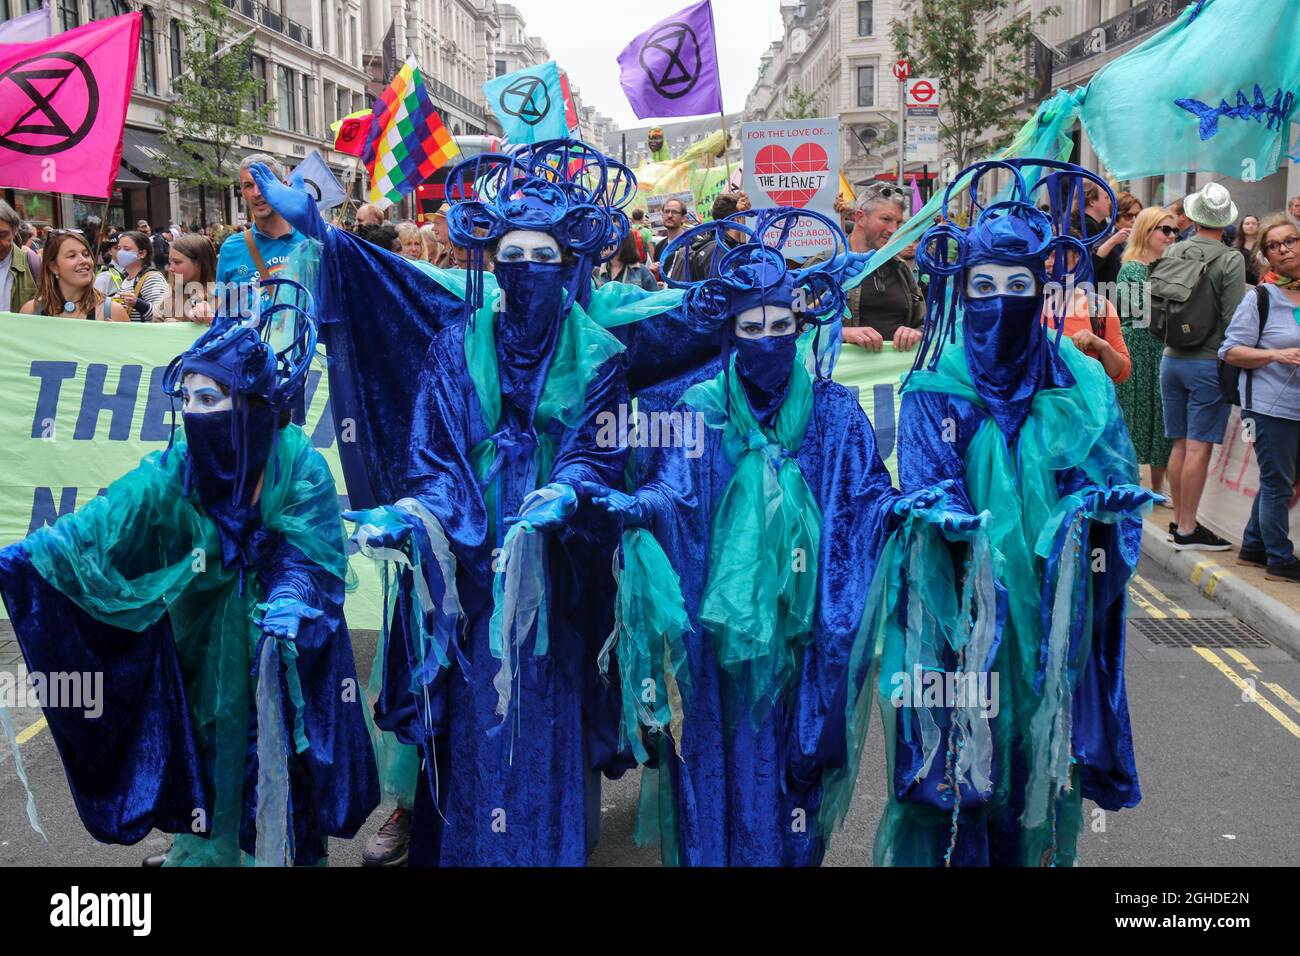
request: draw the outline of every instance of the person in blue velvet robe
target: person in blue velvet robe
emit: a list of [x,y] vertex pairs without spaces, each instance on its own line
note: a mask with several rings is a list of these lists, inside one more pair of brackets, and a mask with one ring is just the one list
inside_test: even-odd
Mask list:
[[[1140,795],[1124,678],[1126,587],[1140,557],[1141,511],[1159,496],[1137,486],[1137,462],[1103,368],[1061,337],[1059,323],[1043,319],[1044,295],[1070,296],[1073,284],[1091,282],[1088,248],[1102,238],[1079,221],[1082,240],[1067,235],[1086,179],[1108,188],[1097,176],[1068,164],[1030,160],[976,165],[970,187],[973,227],[963,230],[947,217],[926,233],[917,256],[920,268],[931,275],[927,324],[916,364],[904,387],[899,420],[899,479],[904,492],[947,481],[967,509],[989,511],[997,635],[980,660],[966,660],[959,646],[904,637],[919,605],[901,601],[893,629],[885,632],[879,686],[889,749],[890,799],[876,837],[875,858],[878,865],[1073,865],[1087,797],[1106,811],[1135,806]],[[948,699],[938,706],[907,695],[899,707],[883,702],[906,656],[942,673],[965,670],[993,693],[982,711]],[[977,201],[981,177],[994,168],[1011,173],[1008,198],[983,208]],[[931,554],[951,580],[961,584],[965,551]],[[1051,213],[1036,209],[1038,188],[1045,191]],[[1066,253],[1078,253],[1076,271],[1068,272]],[[920,592],[928,582],[919,577],[911,584]]]
[[[425,754],[414,807],[411,864],[582,864],[594,840],[598,822],[599,770],[616,776],[633,763],[619,748],[617,692],[596,673],[595,658],[612,620],[609,563],[617,529],[599,513],[577,507],[581,483],[619,481],[627,455],[622,442],[597,442],[598,419],[628,408],[628,353],[644,383],[708,356],[716,326],[698,329],[671,315],[651,333],[649,319],[677,308],[681,293],[591,287],[591,267],[627,226],[619,207],[630,198],[631,175],[581,144],[562,142],[528,148],[513,157],[483,156],[450,173],[448,223],[454,242],[471,250],[469,271],[452,272],[399,262],[322,223],[304,194],[253,168],[265,196],[286,218],[322,243],[317,289],[322,301],[335,423],[355,429],[355,441],[340,445],[350,498],[364,549],[399,565],[376,724]],[[542,539],[528,563],[545,571],[545,599],[535,625],[503,648],[503,598],[496,596],[509,529],[517,512]],[[493,253],[495,273],[482,271],[483,253]]]
[[[625,603],[617,642],[637,642],[639,622],[653,618],[657,604],[680,602],[686,619],[676,628],[653,625],[645,643],[650,661],[665,656],[675,660],[658,678],[624,670],[624,698],[644,702],[651,685],[672,703],[624,722],[634,747],[643,739],[648,750],[642,828],[657,832],[664,863],[697,866],[820,865],[831,821],[821,817],[824,778],[857,766],[847,718],[851,649],[865,615],[876,562],[891,534],[913,510],[957,535],[975,530],[980,519],[951,510],[938,489],[904,497],[895,490],[878,453],[870,422],[849,389],[808,371],[809,357],[798,353],[798,325],[836,317],[844,306],[838,285],[843,255],[804,269],[786,268],[780,242],[767,246],[760,237],[801,226],[840,231],[828,219],[792,210],[768,210],[724,224],[699,227],[697,234],[728,228],[742,232],[725,263],[715,257],[710,278],[687,295],[687,307],[726,315],[726,346],[714,375],[677,378],[681,439],[639,449],[634,495],[594,486],[583,489],[628,527],[651,530],[672,570],[638,570],[633,552],[646,543],[625,536],[621,588],[646,591],[645,608]],[[664,576],[674,576],[681,593],[649,594]],[[620,662],[630,663],[625,647],[615,646]]]
[[[345,537],[329,467],[299,427],[288,423],[288,404],[301,387],[315,344],[314,320],[294,306],[281,305],[249,326],[218,322],[169,367],[165,388],[184,402],[185,438],[153,454],[84,507],[0,552],[0,588],[31,673],[102,673],[105,696],[99,715],[48,702],[44,710],[82,822],[100,842],[136,843],[154,828],[178,834],[165,865],[239,865],[245,854],[264,865],[324,863],[329,835],[351,839],[380,799],[343,609]],[[285,324],[285,312],[293,312],[290,341],[277,350],[258,333]]]

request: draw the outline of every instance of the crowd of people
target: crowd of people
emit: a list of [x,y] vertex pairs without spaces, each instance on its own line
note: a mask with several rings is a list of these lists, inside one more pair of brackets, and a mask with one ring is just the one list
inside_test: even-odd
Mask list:
[[[100,838],[132,843],[152,826],[181,834],[160,864],[320,863],[330,836],[353,837],[384,794],[398,807],[365,847],[368,865],[581,865],[599,835],[600,779],[642,764],[642,833],[656,835],[666,864],[818,865],[852,795],[874,695],[879,691],[891,779],[874,851],[878,865],[1073,865],[1085,797],[1112,811],[1141,801],[1124,682],[1125,592],[1140,555],[1142,517],[1169,487],[1175,549],[1228,548],[1197,519],[1211,454],[1236,403],[1254,439],[1261,485],[1239,555],[1281,580],[1300,580],[1287,526],[1300,446],[1300,228],[1285,213],[1244,220],[1217,182],[1169,207],[1147,207],[1082,168],[1027,159],[971,166],[968,211],[948,207],[906,253],[873,269],[872,259],[908,218],[906,193],[882,182],[837,207],[841,223],[805,209],[753,210],[743,191],[722,192],[703,224],[676,198],[663,203],[660,236],[628,204],[630,171],[567,139],[468,161],[449,181],[475,184],[424,227],[392,222],[374,205],[333,226],[268,156],[249,156],[239,174],[250,226],[221,240],[167,233],[169,282],[156,268],[157,243],[143,228],[121,234],[102,273],[84,233],[50,232],[35,265],[11,240],[2,290],[27,281],[26,313],[130,321],[196,318],[213,326],[169,368],[164,390],[183,401],[185,433],[86,507],[0,552],[0,583],[30,668],[56,668],[98,647],[126,705],[147,700],[154,737],[118,733],[125,709],[92,726],[70,713],[50,718],[75,791],[114,794],[163,780],[124,815],[122,800],[78,801],[84,823]],[[384,563],[385,617],[368,702],[338,698],[339,681],[356,681],[342,608],[347,565],[333,478],[292,417],[320,334],[331,360],[331,414],[357,431],[339,452],[351,502],[351,548]],[[898,407],[897,476],[890,476],[856,396],[824,373],[825,328],[855,347],[916,352]],[[207,284],[299,288],[292,340],[278,352],[251,326],[230,320]],[[793,222],[827,230],[836,248],[798,263],[784,253]],[[80,756],[108,743],[132,771],[110,779]],[[630,414],[678,424],[654,438],[619,433]],[[1040,165],[1061,184],[1044,208],[1030,202]],[[935,700],[920,685],[940,671],[967,689]],[[1010,177],[1008,202],[978,206],[996,176]],[[186,814],[212,800],[211,832],[192,832]],[[193,566],[194,549],[221,555],[215,578]],[[136,645],[116,639],[120,627],[148,635]],[[198,287],[178,308],[167,292]]]

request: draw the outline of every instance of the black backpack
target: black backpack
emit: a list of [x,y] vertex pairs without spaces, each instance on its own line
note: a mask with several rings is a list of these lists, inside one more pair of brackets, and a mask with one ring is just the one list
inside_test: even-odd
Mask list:
[[1220,318],[1217,300],[1207,274],[1208,267],[1223,254],[1237,254],[1230,247],[1220,246],[1218,252],[1207,256],[1206,250],[1198,244],[1188,244],[1175,255],[1165,254],[1149,267],[1148,290],[1151,317],[1148,331],[1158,340],[1171,347],[1183,349],[1197,348],[1210,338],[1218,327]]
[[[1252,382],[1253,370],[1239,368],[1219,359],[1218,364],[1218,378],[1220,391],[1226,404],[1248,409],[1252,403]],[[1259,315],[1258,333],[1255,348],[1259,347],[1268,318],[1269,308],[1269,297],[1266,287],[1262,284],[1255,287],[1254,292],[1257,298],[1257,307]],[[1243,403],[1239,388],[1240,374],[1243,370],[1246,374],[1246,391]]]

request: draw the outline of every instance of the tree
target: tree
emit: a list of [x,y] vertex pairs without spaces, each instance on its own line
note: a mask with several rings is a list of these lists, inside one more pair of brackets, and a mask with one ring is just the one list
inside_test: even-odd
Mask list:
[[220,0],[208,0],[181,24],[185,36],[182,76],[172,79],[173,100],[164,119],[163,140],[172,148],[160,161],[165,176],[219,189],[227,188],[233,181],[232,169],[237,147],[244,136],[265,134],[274,104],[265,94],[264,85],[251,68],[255,37],[250,31],[245,37]]
[[815,118],[820,114],[814,97],[806,93],[796,83],[791,90],[787,107],[781,114],[781,118],[786,120]]
[[[960,171],[977,158],[974,150],[988,131],[995,132],[991,140],[984,140],[981,153],[1003,147],[1020,123],[1015,110],[1037,89],[1037,81],[1026,68],[1026,51],[1035,41],[1034,29],[1061,11],[1053,6],[1035,16],[1026,13],[1006,19],[1004,15],[1011,0],[921,0],[920,9],[910,24],[895,19],[891,25],[891,38],[898,53],[910,62],[913,74],[936,79],[943,102],[940,120],[940,136]],[[983,32],[978,25],[991,18],[992,25]]]

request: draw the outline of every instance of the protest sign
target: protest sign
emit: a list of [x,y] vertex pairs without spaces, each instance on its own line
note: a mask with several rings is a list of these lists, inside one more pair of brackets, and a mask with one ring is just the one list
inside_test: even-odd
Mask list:
[[[819,212],[836,222],[834,204],[839,187],[840,159],[838,120],[833,118],[741,124],[741,136],[745,189],[754,208],[791,207]],[[785,245],[786,256],[798,260],[831,250],[834,244],[829,228],[810,225],[793,231]]]

